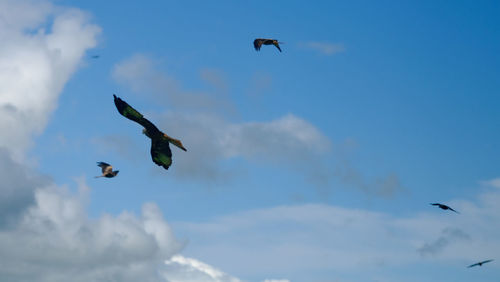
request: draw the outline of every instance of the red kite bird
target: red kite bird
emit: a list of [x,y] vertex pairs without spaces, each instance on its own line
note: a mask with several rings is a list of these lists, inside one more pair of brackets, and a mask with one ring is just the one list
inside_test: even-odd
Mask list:
[[172,154],[169,145],[171,143],[176,146],[185,151],[187,151],[182,144],[180,140],[171,137],[162,132],[152,123],[136,110],[127,103],[115,95],[113,93],[114,99],[114,103],[120,114],[129,119],[138,123],[144,127],[143,132],[145,135],[151,139],[151,156],[154,163],[166,169],[168,169],[172,162]]
[[97,164],[102,170],[102,175],[98,176],[95,176],[95,178],[101,177],[112,178],[116,176],[119,172],[118,170],[114,171],[113,170],[112,166],[110,164],[103,162],[97,162]]
[[282,51],[280,47],[279,44],[284,42],[278,42],[278,40],[272,39],[267,39],[257,38],[259,39],[255,39],[253,43],[254,45],[255,50],[259,51],[262,45],[274,45],[281,53]]

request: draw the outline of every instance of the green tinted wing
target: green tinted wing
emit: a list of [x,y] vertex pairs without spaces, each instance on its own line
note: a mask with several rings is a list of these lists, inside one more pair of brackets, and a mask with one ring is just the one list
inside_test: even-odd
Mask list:
[[159,131],[155,125],[145,118],[144,117],[141,113],[136,110],[126,102],[124,101],[120,98],[113,94],[114,98],[114,102],[116,107],[120,114],[127,118],[140,124],[145,128],[151,133],[157,132]]
[[162,137],[154,138],[152,139],[151,154],[152,159],[154,163],[166,169],[168,169],[172,162],[172,154],[170,149],[168,140],[165,138],[161,136]]

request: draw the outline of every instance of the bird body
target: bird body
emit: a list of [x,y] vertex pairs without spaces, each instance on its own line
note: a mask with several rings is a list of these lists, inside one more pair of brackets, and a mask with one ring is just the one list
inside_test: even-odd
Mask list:
[[113,94],[115,105],[120,114],[129,119],[138,123],[144,127],[143,132],[145,135],[151,139],[151,149],[150,151],[153,162],[158,165],[168,170],[172,162],[172,153],[170,149],[169,142],[185,151],[187,151],[180,140],[171,137],[161,131],[152,123],[136,110],[120,98]]
[[279,41],[275,39],[268,39],[258,38],[254,40],[253,44],[256,51],[259,51],[262,45],[273,45],[281,52],[282,52],[281,47],[280,49],[279,43],[284,43]]
[[113,172],[113,167],[107,163],[103,162],[97,162],[97,164],[100,168],[101,166],[102,173],[103,174],[99,176],[95,176],[95,178],[101,177],[112,178],[116,176],[119,172],[118,170],[114,171]]
[[489,260],[482,261],[468,266],[468,268],[470,268],[476,266],[481,266],[486,263],[493,261],[493,259],[489,259]]
[[446,205],[438,203],[431,203],[431,205],[436,206],[437,206],[442,209],[445,210],[450,210],[457,213],[460,213],[450,207]]

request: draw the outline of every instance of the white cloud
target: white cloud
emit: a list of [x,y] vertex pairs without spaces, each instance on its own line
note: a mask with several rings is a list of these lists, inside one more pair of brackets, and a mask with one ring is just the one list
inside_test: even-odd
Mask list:
[[176,255],[165,262],[166,266],[162,273],[169,282],[240,282],[240,280],[225,273],[213,267],[198,260],[184,257],[180,255]]
[[262,282],[290,282],[290,280],[286,279],[266,279]]
[[34,136],[42,132],[57,104],[59,96],[65,84],[77,68],[85,51],[96,45],[96,37],[100,31],[99,27],[89,22],[88,16],[80,10],[55,6],[46,1],[0,1],[0,37],[3,43],[0,47],[0,129],[6,134],[0,141],[0,212],[0,281],[165,281],[159,272],[162,262],[180,250],[182,246],[175,238],[170,227],[163,218],[158,207],[151,203],[144,204],[140,217],[125,211],[116,216],[106,214],[96,219],[89,218],[86,211],[90,188],[82,181],[78,181],[79,192],[73,195],[65,188],[56,186],[49,177],[40,175],[24,156],[29,148]]
[[[0,141],[0,146],[7,147],[12,151],[17,159],[22,157],[23,153],[31,144],[33,136],[41,133],[45,127],[51,114],[56,107],[58,98],[64,85],[77,68],[79,62],[85,51],[96,45],[96,38],[101,28],[88,22],[88,16],[80,10],[56,8],[44,1],[40,2],[24,1],[5,1],[0,3],[2,19],[0,23],[0,38],[2,42],[0,49],[0,129],[4,132],[9,132]],[[54,18],[49,31],[44,30],[50,16]]]
[[21,220],[15,227],[0,231],[0,251],[2,255],[0,266],[0,280],[5,281],[156,281],[162,281],[157,271],[161,261],[179,251],[182,245],[176,241],[169,226],[164,220],[158,208],[153,204],[144,204],[141,217],[125,212],[117,216],[105,215],[97,219],[88,219],[85,209],[85,203],[88,199],[89,188],[83,181],[79,181],[79,193],[73,196],[65,189],[53,186],[38,188],[35,192],[35,204],[27,210]]
[[[480,194],[475,200],[451,200],[451,204],[463,213],[459,215],[441,212],[431,209],[427,212],[410,215],[400,215],[357,209],[345,208],[331,205],[311,204],[292,206],[281,206],[244,212],[215,218],[204,223],[190,223],[186,222],[174,224],[177,231],[190,237],[192,243],[185,251],[187,255],[208,259],[224,269],[241,277],[289,277],[293,280],[302,281],[330,281],[326,278],[342,281],[371,281],[374,272],[381,277],[387,276],[396,277],[392,281],[425,281],[432,280],[431,271],[434,267],[457,269],[463,269],[471,263],[482,258],[494,258],[500,251],[500,226],[493,223],[500,222],[500,191],[489,191]],[[446,281],[470,281],[470,277],[458,273],[459,279],[453,276]],[[408,279],[403,275],[411,275],[413,279]],[[237,259],[232,254],[238,254]]]
[[311,41],[311,42],[302,43],[302,46],[305,48],[311,49],[316,51],[324,55],[330,56],[331,55],[343,52],[345,51],[345,47],[344,45],[339,43],[319,42],[315,41]]

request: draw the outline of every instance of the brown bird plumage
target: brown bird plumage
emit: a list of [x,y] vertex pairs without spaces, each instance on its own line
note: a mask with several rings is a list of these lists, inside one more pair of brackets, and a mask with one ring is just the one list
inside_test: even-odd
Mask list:
[[97,162],[97,166],[101,167],[102,173],[103,174],[99,176],[95,176],[95,178],[102,177],[111,178],[115,177],[118,173],[120,171],[113,171],[113,167],[107,163],[103,162]]

